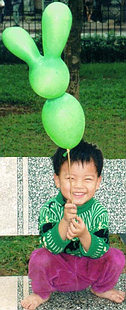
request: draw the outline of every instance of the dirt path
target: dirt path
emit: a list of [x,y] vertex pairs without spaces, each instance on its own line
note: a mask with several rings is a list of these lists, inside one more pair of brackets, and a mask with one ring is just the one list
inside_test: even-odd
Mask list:
[[33,112],[29,107],[19,106],[21,107],[17,106],[12,106],[10,103],[10,105],[6,105],[2,106],[4,107],[0,106],[0,117],[6,116],[10,114],[20,114],[33,113]]

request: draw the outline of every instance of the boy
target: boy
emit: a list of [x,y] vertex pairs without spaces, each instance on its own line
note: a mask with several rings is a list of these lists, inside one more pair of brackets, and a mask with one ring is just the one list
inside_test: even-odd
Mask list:
[[[123,302],[126,293],[114,289],[125,263],[124,255],[119,249],[109,248],[108,233],[108,216],[107,211],[97,200],[93,198],[95,191],[99,188],[101,180],[101,173],[103,166],[103,157],[101,151],[91,144],[86,143],[82,140],[78,145],[70,151],[71,165],[71,173],[69,174],[68,162],[64,149],[59,148],[53,157],[54,175],[54,180],[57,187],[60,191],[57,197],[51,199],[41,208],[39,222],[41,248],[34,251],[31,256],[29,266],[29,276],[32,280],[32,288],[34,293],[21,302],[22,306],[26,309],[34,309],[49,299],[52,292],[57,291],[74,291],[83,290],[91,285],[91,292],[102,298],[106,298],[112,301],[119,303]],[[72,186],[72,193],[70,188]]]

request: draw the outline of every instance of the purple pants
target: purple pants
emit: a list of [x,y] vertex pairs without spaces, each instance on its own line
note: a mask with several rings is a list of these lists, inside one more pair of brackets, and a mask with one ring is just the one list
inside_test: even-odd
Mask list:
[[63,253],[57,254],[58,255],[53,254],[46,249],[41,248],[32,252],[30,259],[29,266],[29,276],[32,280],[32,286],[33,292],[41,296],[41,298],[46,299],[52,292],[56,291],[60,291],[64,292],[69,291],[76,291],[83,290],[88,287],[91,286],[94,291],[99,292],[104,292],[109,290],[113,288],[116,284],[125,264],[125,257],[123,253],[119,250],[114,248],[110,248],[103,256],[97,259],[93,259],[88,257],[78,257]]

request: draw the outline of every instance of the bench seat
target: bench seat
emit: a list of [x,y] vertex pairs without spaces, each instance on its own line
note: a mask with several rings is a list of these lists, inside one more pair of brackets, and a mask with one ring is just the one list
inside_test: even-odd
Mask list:
[[[101,299],[91,293],[89,288],[85,290],[78,292],[72,292],[64,293],[56,292],[52,294],[50,300],[45,304],[38,307],[38,310],[66,310],[70,309],[75,310],[117,310],[122,310],[126,309],[126,300],[121,304],[117,304],[110,301]],[[31,293],[31,284],[27,276],[9,276],[5,277],[0,277],[0,310],[22,310],[20,302],[23,298]],[[126,289],[126,279],[125,274],[122,274],[116,286],[116,288],[124,290]]]

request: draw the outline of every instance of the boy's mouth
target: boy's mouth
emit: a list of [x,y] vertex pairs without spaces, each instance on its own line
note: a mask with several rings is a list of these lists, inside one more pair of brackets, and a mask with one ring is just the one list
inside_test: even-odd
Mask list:
[[81,197],[84,196],[84,193],[82,192],[73,192],[73,195],[77,197]]

